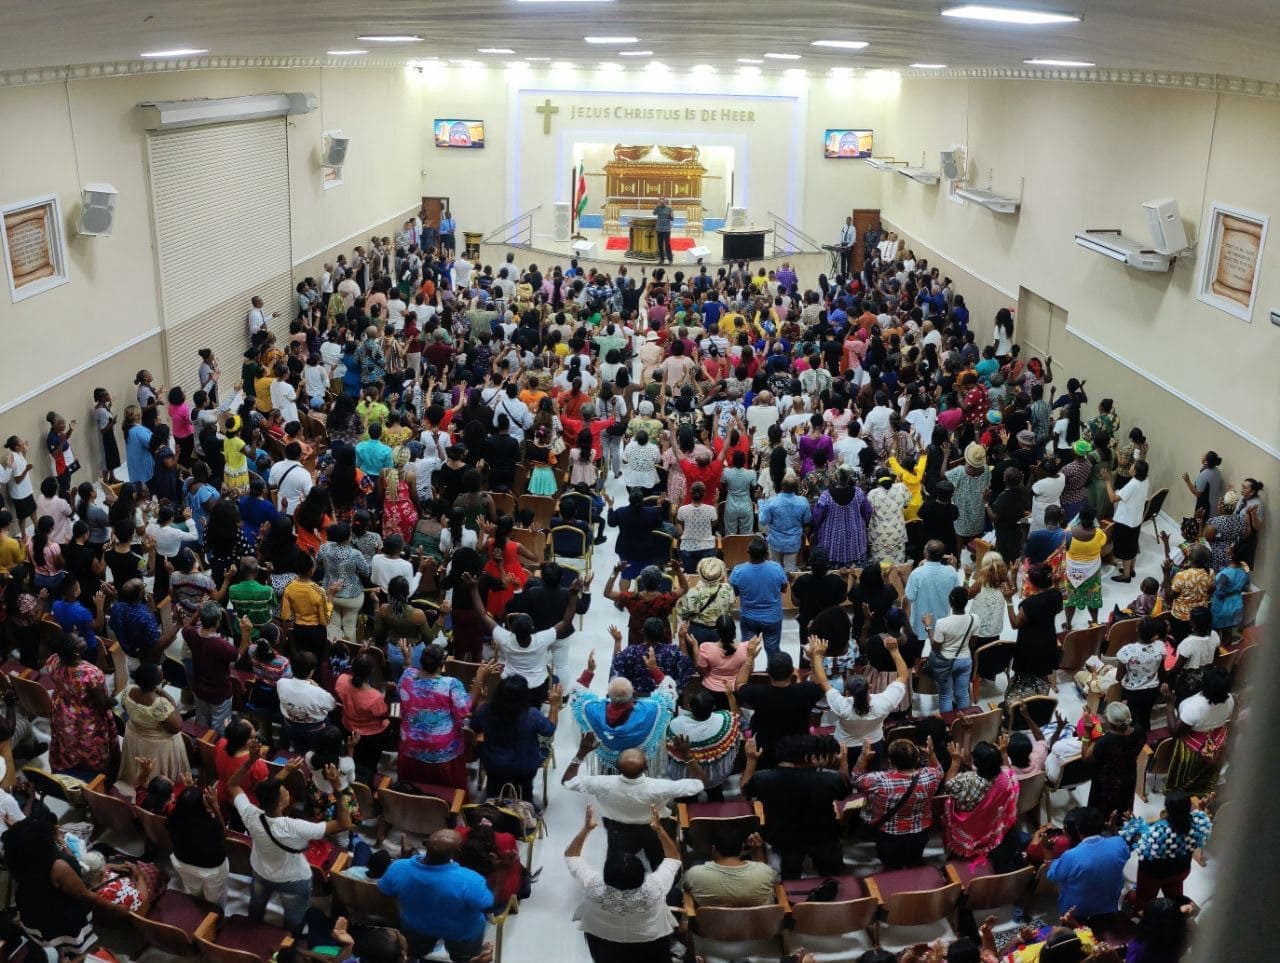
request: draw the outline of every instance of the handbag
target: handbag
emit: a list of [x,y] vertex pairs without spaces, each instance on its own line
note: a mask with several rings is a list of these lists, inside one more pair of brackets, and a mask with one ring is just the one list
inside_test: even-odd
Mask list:
[[[954,664],[967,649],[968,643],[976,623],[976,616],[971,615],[969,626],[956,655],[952,659],[947,659],[939,653],[936,648],[931,654],[929,659],[938,658],[940,661],[945,662],[950,666]],[[926,661],[925,665],[927,669],[930,663]]]

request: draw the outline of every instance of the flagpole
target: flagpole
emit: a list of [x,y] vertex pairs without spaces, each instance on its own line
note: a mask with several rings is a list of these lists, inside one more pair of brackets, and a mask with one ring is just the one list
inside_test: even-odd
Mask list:
[[574,230],[571,236],[571,241],[586,240],[585,236],[581,234],[580,221],[578,210],[580,199],[578,196],[578,186],[585,183],[585,164],[580,162],[577,173],[572,194],[573,200]]
[[570,177],[570,189],[569,193],[571,209],[571,235],[576,232],[577,213],[576,212],[576,170],[571,166]]

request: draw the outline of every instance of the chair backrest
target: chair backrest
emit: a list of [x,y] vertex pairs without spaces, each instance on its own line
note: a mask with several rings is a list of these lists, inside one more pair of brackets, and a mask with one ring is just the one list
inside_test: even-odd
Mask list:
[[735,566],[749,561],[748,549],[752,541],[759,536],[748,534],[735,534],[722,537],[722,552],[726,568],[731,569]]
[[1016,642],[1008,640],[997,640],[981,646],[976,649],[974,655],[974,672],[979,678],[992,679],[1001,674],[1009,671],[1010,666],[1016,646]]
[[925,925],[948,917],[954,910],[962,895],[962,887],[957,883],[951,883],[935,889],[898,892],[885,897],[886,922],[890,925],[905,926]]
[[253,873],[250,864],[251,843],[248,837],[235,832],[227,832],[224,837],[230,873],[237,876],[252,878]]
[[1063,762],[1062,770],[1056,788],[1066,788],[1081,785],[1092,780],[1096,767],[1092,759],[1086,759],[1081,755],[1077,755]]
[[547,540],[545,532],[537,532],[527,529],[514,528],[509,534],[511,540],[521,545],[538,559],[544,559]]
[[792,904],[791,909],[795,934],[811,936],[841,936],[869,928],[873,925],[879,909],[879,903],[874,897],[868,896],[859,899],[837,902],[799,902]]
[[500,515],[504,515],[514,516],[516,508],[516,499],[510,492],[487,492],[494,505],[496,512]]
[[1133,643],[1137,638],[1137,632],[1141,619],[1124,619],[1113,623],[1107,631],[1105,647],[1102,654],[1106,657],[1114,658],[1122,646]]
[[1040,805],[1045,788],[1047,779],[1046,773],[1042,770],[1035,773],[1018,777],[1019,793],[1017,811],[1020,816],[1033,811]]
[[1172,738],[1166,738],[1157,745],[1154,751],[1154,755],[1147,769],[1147,775],[1164,775],[1168,773],[1171,762],[1176,740]]
[[1143,523],[1152,520],[1161,512],[1164,503],[1169,493],[1169,488],[1160,488],[1148,498],[1143,516]]
[[534,515],[532,526],[538,528],[544,528],[548,526],[556,508],[556,501],[553,497],[525,494],[519,500],[519,507],[532,511]]
[[207,914],[208,905],[173,888],[168,888],[152,904],[146,917],[134,912],[130,912],[130,922],[135,932],[144,944],[152,946],[173,957],[191,956],[195,951],[192,933]]
[[336,899],[341,905],[343,912],[354,924],[399,926],[399,905],[397,899],[383,894],[375,882],[350,877],[338,871],[329,875],[329,884]]
[[1072,673],[1082,668],[1089,657],[1096,655],[1107,630],[1105,625],[1097,625],[1068,632],[1062,643],[1059,671]]
[[172,841],[168,830],[166,817],[150,812],[139,807],[135,807],[134,812],[135,817],[141,826],[150,846],[153,861],[162,862],[172,851]]
[[736,908],[708,907],[698,909],[696,931],[699,936],[712,940],[735,943],[780,938],[787,911],[782,905],[774,904],[763,906]]
[[[1037,695],[1025,699],[1022,703],[1031,719],[1042,728],[1050,723],[1057,708],[1058,700],[1055,696]],[[1026,728],[1026,723],[1021,714],[1013,711],[1014,706],[1010,705],[1007,710],[1009,714],[1009,727],[1011,731]]]
[[[590,538],[582,529],[569,525],[561,525],[551,529],[549,535],[551,540],[553,557],[582,559],[588,556],[592,544]],[[567,543],[572,545],[576,543],[579,547],[570,552],[562,553],[557,550],[557,537],[561,544]]]
[[1029,865],[1010,873],[969,878],[965,891],[965,894],[971,907],[975,910],[991,909],[1020,902],[1026,894],[1035,876],[1036,868]]
[[391,826],[404,832],[425,836],[448,827],[450,820],[450,805],[444,801],[431,796],[404,793],[382,786],[378,793],[378,800],[382,808],[382,819]]
[[55,798],[68,803],[72,801],[63,784],[48,771],[33,765],[27,765],[22,770],[24,778],[41,794]]
[[18,704],[28,718],[41,718],[52,719],[52,702],[50,694],[39,681],[32,679],[27,679],[15,674],[11,674],[10,678],[18,699]]
[[745,836],[761,830],[761,822],[757,815],[753,812],[737,816],[717,817],[694,816],[688,819],[687,825],[681,830],[681,840],[687,853],[691,851],[710,857],[711,849],[710,839],[720,828],[731,827]]
[[93,823],[97,831],[112,830],[126,833],[136,831],[137,825],[133,805],[128,801],[97,790],[86,784],[83,788],[83,795]]
[[[951,738],[961,744],[962,749],[971,749],[980,742],[989,742],[994,744],[998,739],[1004,719],[1003,713],[998,707],[981,713],[967,715],[956,719],[951,726]],[[961,718],[967,720],[967,725],[961,722]]]

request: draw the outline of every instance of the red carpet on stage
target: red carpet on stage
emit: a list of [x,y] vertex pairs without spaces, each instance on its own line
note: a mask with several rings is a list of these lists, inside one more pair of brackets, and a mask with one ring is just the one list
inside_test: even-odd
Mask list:
[[[629,238],[622,236],[609,236],[605,246],[606,250],[615,251],[627,251],[629,244]],[[671,242],[671,248],[673,252],[686,251],[695,246],[695,239],[687,237],[672,237]]]

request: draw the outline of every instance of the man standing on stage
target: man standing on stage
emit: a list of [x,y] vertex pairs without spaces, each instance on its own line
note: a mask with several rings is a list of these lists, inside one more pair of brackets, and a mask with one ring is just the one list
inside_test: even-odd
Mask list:
[[673,220],[673,211],[667,197],[661,197],[653,211],[657,221],[656,227],[658,243],[658,252],[659,264],[665,263],[674,264],[671,246],[671,235]]
[[441,254],[453,254],[456,250],[456,223],[449,208],[445,208],[438,227]]
[[845,224],[842,229],[839,244],[841,249],[840,254],[840,274],[847,278],[851,272],[851,263],[853,248],[856,238],[856,232],[852,222],[852,217],[847,217]]

